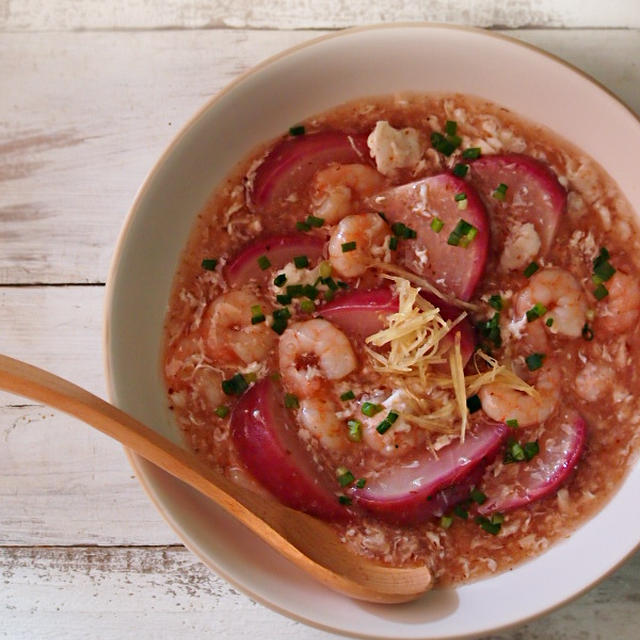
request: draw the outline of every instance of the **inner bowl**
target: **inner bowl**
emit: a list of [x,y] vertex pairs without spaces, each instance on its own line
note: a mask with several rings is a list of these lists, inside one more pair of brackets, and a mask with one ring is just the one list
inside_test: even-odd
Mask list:
[[[640,123],[633,113],[586,75],[534,48],[502,36],[468,28],[414,23],[349,30],[311,41],[268,60],[240,78],[210,102],[184,127],[148,176],[135,201],[119,239],[107,287],[105,336],[107,381],[112,402],[177,443],[182,440],[167,403],[160,362],[164,320],[173,278],[194,220],[217,185],[258,144],[273,138],[308,116],[353,99],[399,92],[454,92],[484,97],[556,132],[594,158],[611,175],[630,202],[640,202],[640,186],[629,150],[640,147]],[[453,589],[433,591],[414,603],[403,605],[371,605],[350,600],[316,584],[200,494],[133,454],[130,458],[139,479],[162,515],[186,544],[208,566],[254,598],[283,613],[322,628],[361,637],[384,638],[458,638],[484,634],[528,620],[580,594],[620,564],[640,543],[640,511],[630,509],[640,490],[640,467],[636,464],[610,502],[575,533],[546,552],[510,571]]]

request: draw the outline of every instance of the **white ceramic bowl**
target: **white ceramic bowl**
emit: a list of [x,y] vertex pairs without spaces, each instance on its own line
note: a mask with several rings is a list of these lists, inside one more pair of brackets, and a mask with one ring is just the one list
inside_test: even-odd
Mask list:
[[[137,198],[121,235],[108,283],[106,325],[107,374],[112,402],[176,441],[180,438],[167,406],[160,370],[162,327],[174,271],[196,214],[217,184],[257,143],[273,138],[301,119],[353,98],[411,90],[467,93],[485,97],[560,133],[596,159],[615,178],[630,202],[640,202],[640,183],[634,162],[622,150],[640,148],[640,123],[628,109],[583,74],[547,54],[507,38],[477,30],[440,25],[410,24],[351,30],[315,40],[274,57],[239,79],[205,106],[181,132],[150,173]],[[188,547],[214,570],[248,594],[279,611],[322,628],[364,637],[389,638],[448,638],[476,636],[528,620],[580,594],[624,560],[640,542],[640,510],[630,508],[640,492],[640,466],[636,466],[605,508],[571,537],[515,570],[452,590],[435,591],[408,605],[366,605],[327,591],[294,568],[227,515],[192,490],[137,457],[131,458],[139,479],[158,508]]]

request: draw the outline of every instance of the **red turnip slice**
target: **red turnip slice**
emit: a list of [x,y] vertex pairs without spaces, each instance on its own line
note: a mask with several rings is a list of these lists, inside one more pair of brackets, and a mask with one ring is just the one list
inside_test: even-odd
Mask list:
[[[279,235],[262,238],[247,246],[226,265],[224,273],[229,285],[233,287],[239,287],[251,280],[261,281],[266,279],[267,275],[271,274],[273,269],[280,269],[296,257],[304,255],[308,257],[310,265],[322,257],[324,242],[322,238],[308,234],[300,233],[301,234]],[[268,269],[264,270],[259,266],[258,259],[266,255],[271,265]]]
[[[556,175],[547,164],[529,156],[520,154],[485,155],[471,163],[469,175],[492,215],[509,217],[524,223],[529,222],[533,224],[541,240],[541,251],[544,256],[551,247],[560,218],[566,210],[567,193],[558,180]],[[492,194],[501,183],[507,186],[503,200],[496,199]]]
[[[370,198],[367,203],[376,210],[384,212],[391,223],[401,222],[417,232],[416,240],[401,240],[398,246],[399,258],[409,269],[426,277],[440,288],[463,300],[470,299],[483,272],[486,260],[489,240],[489,227],[485,207],[472,186],[463,180],[449,174],[440,174],[387,190]],[[477,231],[475,236],[466,247],[448,244],[449,237],[461,219],[472,225]],[[439,232],[434,231],[431,224],[435,217],[444,223]],[[421,249],[426,249],[426,260],[419,259]],[[459,207],[459,202],[466,203],[464,210]],[[461,198],[463,193],[466,198],[456,201],[455,196]]]
[[252,209],[267,211],[278,205],[282,198],[299,191],[301,186],[306,186],[308,182],[317,171],[334,162],[342,164],[353,163],[372,163],[366,141],[368,136],[364,134],[352,135],[340,132],[323,132],[286,139],[276,145],[267,155],[256,171],[249,188],[249,204]]
[[[437,458],[430,452],[423,453],[420,457],[384,470],[369,480],[363,489],[353,489],[352,494],[355,502],[384,520],[398,524],[411,524],[426,520],[452,504],[452,500],[468,498],[468,492],[461,497],[453,492],[453,486],[463,483],[469,489],[466,478],[476,467],[495,454],[506,436],[508,429],[504,424],[483,421],[467,432],[465,441],[448,445],[440,450]],[[451,487],[451,497],[437,496],[437,492]]]
[[[398,299],[390,288],[385,287],[374,290],[355,290],[338,295],[333,301],[321,307],[318,312],[322,317],[331,322],[349,334],[363,339],[387,327],[385,317],[398,311]],[[474,330],[469,320],[465,317],[444,340],[453,340],[454,333],[459,332],[461,336],[461,353],[464,366],[472,356],[476,343]],[[421,293],[431,304],[438,307],[443,319],[453,321],[462,313],[460,309],[430,293]]]
[[282,390],[268,377],[258,382],[244,394],[234,409],[231,418],[231,433],[233,442],[241,460],[251,475],[285,505],[328,520],[338,520],[348,516],[348,510],[338,502],[338,497],[334,491],[339,489],[338,484],[323,475],[315,465],[310,455],[297,435],[297,428],[291,411],[284,408]]
[[479,508],[479,513],[505,512],[530,503],[552,494],[565,482],[576,466],[584,448],[586,437],[586,425],[584,420],[577,412],[569,411],[549,422],[539,442],[540,451],[531,461],[514,463],[502,466],[498,475],[487,474],[480,486],[489,499]]

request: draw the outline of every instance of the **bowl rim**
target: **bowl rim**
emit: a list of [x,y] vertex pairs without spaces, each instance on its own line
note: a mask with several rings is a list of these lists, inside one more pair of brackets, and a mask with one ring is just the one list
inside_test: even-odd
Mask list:
[[[116,392],[110,357],[111,313],[115,288],[115,274],[121,258],[125,242],[140,204],[145,197],[155,176],[187,133],[210,108],[247,79],[274,63],[299,51],[326,41],[356,33],[378,30],[411,28],[422,29],[450,30],[470,33],[507,42],[549,59],[579,76],[605,93],[611,100],[619,105],[640,125],[640,116],[622,99],[607,87],[588,73],[557,55],[509,35],[485,28],[449,23],[423,21],[370,24],[348,28],[314,37],[280,51],[257,63],[236,77],[210,98],[182,124],[165,149],[146,174],[123,221],[114,249],[107,276],[103,308],[103,329],[102,333],[103,363],[108,399],[115,402]],[[124,446],[124,451],[135,475],[142,488],[163,519],[191,552],[195,555],[212,571],[246,595],[272,610],[289,618],[321,630],[355,638],[369,638],[373,640],[387,640],[389,635],[363,634],[322,623],[286,609],[256,593],[249,587],[241,583],[191,543],[155,494],[151,482],[144,469],[144,465],[154,465]],[[462,640],[476,637],[481,634],[502,632],[523,625],[558,609],[583,595],[613,573],[631,557],[640,547],[640,537],[637,544],[616,563],[605,572],[578,590],[553,604],[517,620],[460,635],[429,636],[429,640]],[[404,640],[415,640],[415,636],[405,636]],[[394,640],[403,640],[402,636],[393,636]],[[637,458],[630,467],[640,462]]]

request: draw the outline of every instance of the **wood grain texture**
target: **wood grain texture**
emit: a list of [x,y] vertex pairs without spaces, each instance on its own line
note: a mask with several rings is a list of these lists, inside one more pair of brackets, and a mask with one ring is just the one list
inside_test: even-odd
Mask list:
[[[72,640],[91,637],[146,640],[205,637],[214,634],[217,638],[240,640],[259,638],[285,640],[328,640],[337,636],[286,619],[254,602],[214,575],[185,550],[178,547],[145,547],[134,549],[77,547],[70,549],[57,548],[5,549],[0,555],[0,576],[5,586],[0,591],[0,638],[27,640],[41,637]],[[636,640],[640,617],[640,554],[636,556],[609,579],[566,607],[517,629],[493,635],[483,640],[598,640],[605,638]]]
[[[172,31],[158,32],[1,34],[0,78],[12,91],[0,91],[0,283],[81,283],[104,282],[119,230],[141,182],[180,127],[210,98],[241,73],[268,56],[321,33],[304,31],[258,32],[223,30],[219,31]],[[593,74],[640,114],[640,31],[564,31],[532,30],[507,32],[557,54]]]
[[168,0],[164,2],[149,2],[145,0],[115,0],[109,3],[98,0],[50,0],[44,4],[38,0],[0,0],[0,29],[11,30],[148,29],[182,28],[195,29],[228,27],[241,28],[271,28],[280,29],[337,28],[373,23],[423,20],[437,22],[453,22],[475,26],[540,27],[640,27],[640,12],[636,0],[619,0],[607,4],[605,11],[600,0],[458,0],[432,0],[428,2],[401,0],[391,3],[384,0],[326,0],[322,2],[291,0]]

